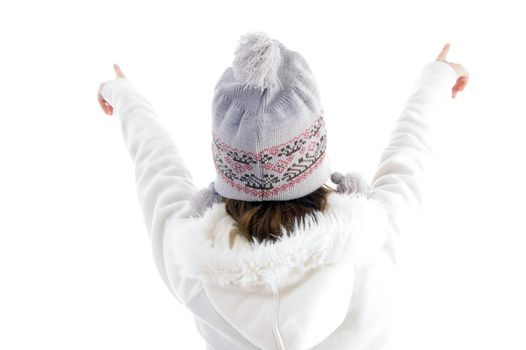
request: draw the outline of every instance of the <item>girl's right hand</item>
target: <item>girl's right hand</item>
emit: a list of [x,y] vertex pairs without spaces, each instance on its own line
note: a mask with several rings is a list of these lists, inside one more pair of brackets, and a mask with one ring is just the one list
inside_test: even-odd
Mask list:
[[[107,82],[102,82],[99,86],[97,94],[97,98],[100,105],[103,111],[108,115],[113,115],[113,106],[112,106],[104,99],[102,95],[102,91],[104,86]],[[118,64],[114,64],[113,67],[115,71],[116,75],[116,79],[126,79],[126,78]]]
[[446,43],[443,48],[439,55],[437,56],[436,61],[441,61],[446,63],[450,65],[454,69],[457,74],[458,78],[455,84],[452,88],[452,98],[455,98],[459,91],[463,91],[468,82],[469,78],[469,74],[467,70],[463,66],[459,64],[446,61],[446,57],[448,53],[450,45],[449,43]]

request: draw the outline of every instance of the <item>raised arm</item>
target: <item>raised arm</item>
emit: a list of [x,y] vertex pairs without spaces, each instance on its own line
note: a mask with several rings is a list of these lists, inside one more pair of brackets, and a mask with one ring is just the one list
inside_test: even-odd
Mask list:
[[[170,287],[164,264],[163,250],[164,226],[168,219],[174,216],[185,217],[191,215],[189,201],[197,189],[193,182],[191,174],[185,166],[169,133],[163,128],[153,107],[134,87],[127,78],[118,78],[104,83],[100,92],[104,100],[108,103],[119,119],[124,140],[135,167],[136,188],[139,202],[149,236],[151,240],[155,263],[165,283]],[[176,297],[184,299],[185,289],[190,287],[182,281],[176,281],[174,286],[174,277],[171,275],[171,289],[175,289]]]
[[412,92],[410,96],[406,101],[404,109],[396,122],[388,144],[381,156],[380,162],[371,182],[372,190],[371,196],[380,200],[388,210],[393,224],[395,234],[391,241],[390,249],[396,261],[395,246],[401,232],[416,219],[415,215],[419,215],[422,207],[421,181],[426,162],[432,153],[429,142],[429,119],[436,115],[443,103],[463,89],[468,77],[463,78],[450,63],[446,62],[444,54],[444,60],[432,61],[424,66]]

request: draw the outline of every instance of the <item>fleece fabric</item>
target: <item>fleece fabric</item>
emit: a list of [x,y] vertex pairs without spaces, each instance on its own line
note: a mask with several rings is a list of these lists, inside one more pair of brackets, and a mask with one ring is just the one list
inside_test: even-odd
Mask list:
[[154,259],[162,280],[176,299],[192,313],[198,331],[207,343],[207,349],[222,350],[260,349],[271,350],[392,349],[396,317],[397,263],[400,239],[422,208],[421,182],[426,162],[430,159],[429,122],[451,96],[451,90],[457,78],[455,71],[445,62],[433,61],[425,65],[395,125],[370,184],[371,191],[367,195],[335,192],[329,195],[327,211],[312,215],[275,243],[251,244],[237,231],[234,220],[226,213],[224,203],[213,203],[197,216],[190,200],[199,191],[175,144],[152,106],[127,79],[117,78],[104,84],[102,95],[113,107],[121,126],[124,140],[134,165],[138,199],[152,246]]

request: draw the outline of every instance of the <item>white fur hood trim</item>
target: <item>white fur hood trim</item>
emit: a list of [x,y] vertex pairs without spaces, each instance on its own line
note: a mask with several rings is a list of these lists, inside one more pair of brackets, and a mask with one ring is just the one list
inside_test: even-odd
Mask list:
[[168,222],[167,233],[170,237],[168,249],[184,276],[200,280],[204,283],[219,286],[231,286],[249,290],[258,289],[266,289],[275,290],[291,283],[308,271],[326,264],[336,263],[365,263],[374,261],[387,239],[389,232],[392,228],[386,211],[378,200],[364,195],[339,193],[335,192],[329,195],[327,208],[324,213],[315,212],[318,222],[314,221],[312,216],[307,216],[304,224],[297,225],[290,236],[284,235],[274,243],[269,242],[249,244],[248,239],[236,232],[235,221],[227,214],[224,203],[215,203],[205,211],[202,217],[178,218]]

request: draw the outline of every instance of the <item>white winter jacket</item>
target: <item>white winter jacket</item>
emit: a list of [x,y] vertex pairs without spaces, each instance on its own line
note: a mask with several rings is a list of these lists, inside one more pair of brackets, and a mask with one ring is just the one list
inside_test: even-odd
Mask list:
[[152,244],[154,258],[159,272],[166,285],[176,298],[192,312],[199,332],[206,341],[208,349],[221,350],[262,349],[271,350],[336,349],[391,349],[395,296],[397,240],[406,222],[419,213],[420,207],[419,177],[422,173],[422,163],[430,154],[427,122],[438,106],[448,100],[457,77],[455,71],[446,63],[434,61],[424,66],[420,77],[399,118],[370,185],[370,195],[339,193],[329,194],[327,211],[317,215],[317,222],[309,218],[304,226],[296,226],[292,234],[274,243],[250,245],[243,235],[237,233],[233,219],[226,213],[224,203],[215,203],[200,216],[193,215],[190,199],[198,191],[170,136],[159,121],[153,106],[135,89],[129,80],[120,78],[106,82],[101,94],[112,105],[121,125],[125,142],[135,166],[138,197]]

